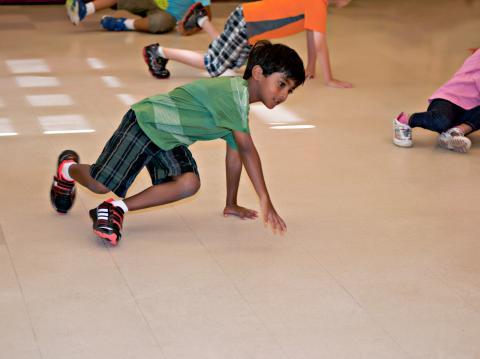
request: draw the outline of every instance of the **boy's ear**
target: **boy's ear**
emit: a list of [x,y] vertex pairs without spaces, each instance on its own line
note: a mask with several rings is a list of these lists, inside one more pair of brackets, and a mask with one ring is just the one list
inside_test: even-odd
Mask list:
[[256,80],[258,80],[262,75],[263,77],[263,70],[261,66],[259,65],[255,65],[252,69],[252,77]]

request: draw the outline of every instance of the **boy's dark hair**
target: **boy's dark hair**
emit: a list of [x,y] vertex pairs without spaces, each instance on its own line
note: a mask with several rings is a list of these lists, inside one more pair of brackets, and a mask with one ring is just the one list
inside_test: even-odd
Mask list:
[[305,72],[303,62],[299,55],[294,50],[287,46],[282,44],[273,44],[267,40],[261,40],[256,43],[251,50],[248,59],[247,65],[243,77],[245,79],[249,79],[252,75],[252,70],[255,65],[259,65],[263,70],[263,74],[267,76],[273,73],[278,72],[284,73],[288,78],[293,80],[296,86],[303,84],[305,80]]

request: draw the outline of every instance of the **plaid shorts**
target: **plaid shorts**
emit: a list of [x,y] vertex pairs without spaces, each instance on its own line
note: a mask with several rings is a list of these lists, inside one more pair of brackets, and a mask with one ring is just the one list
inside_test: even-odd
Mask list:
[[204,62],[207,72],[213,77],[219,76],[228,69],[238,68],[245,64],[251,49],[251,46],[248,42],[245,19],[244,19],[242,6],[240,4],[230,15],[226,23],[223,32],[210,45],[204,57]]
[[130,109],[125,115],[119,127],[108,141],[96,163],[91,165],[90,173],[93,178],[104,185],[118,196],[124,198],[128,189],[142,168],[146,166],[151,178],[152,184],[155,185],[170,181],[173,177],[189,172],[199,175],[196,163],[187,146],[179,146],[167,151],[161,149],[150,140],[138,125],[134,111]]

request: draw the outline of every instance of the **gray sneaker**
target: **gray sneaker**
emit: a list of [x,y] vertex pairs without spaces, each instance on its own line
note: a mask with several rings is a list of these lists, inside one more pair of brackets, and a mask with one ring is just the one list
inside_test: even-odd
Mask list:
[[471,140],[464,136],[463,132],[458,128],[454,127],[440,134],[438,138],[438,143],[440,147],[457,152],[462,153],[467,153],[471,146]]
[[412,138],[412,130],[410,126],[402,123],[400,122],[396,119],[394,119],[393,122],[393,143],[398,146],[403,147],[412,147],[413,143]]

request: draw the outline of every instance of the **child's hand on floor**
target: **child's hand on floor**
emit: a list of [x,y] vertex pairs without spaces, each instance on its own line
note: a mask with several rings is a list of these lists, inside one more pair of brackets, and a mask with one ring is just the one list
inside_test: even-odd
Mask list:
[[286,225],[282,218],[278,215],[271,202],[269,201],[261,202],[262,212],[264,224],[265,226],[270,225],[274,234],[284,234],[287,229]]

